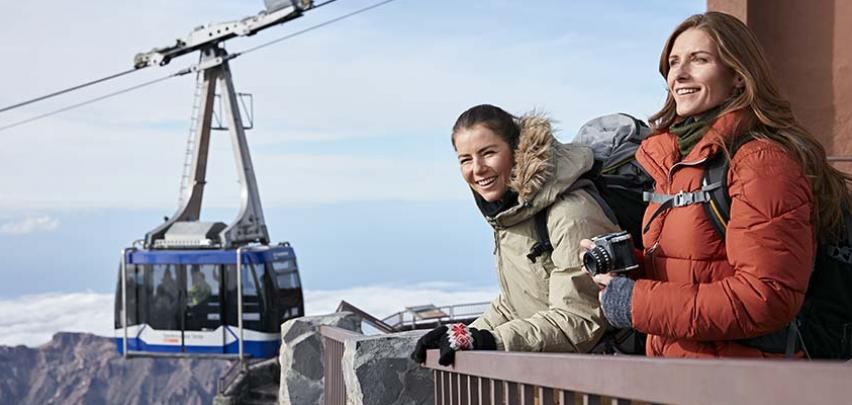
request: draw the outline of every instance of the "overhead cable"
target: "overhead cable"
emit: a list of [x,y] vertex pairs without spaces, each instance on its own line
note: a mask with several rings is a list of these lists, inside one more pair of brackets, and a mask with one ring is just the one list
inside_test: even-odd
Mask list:
[[312,9],[316,9],[326,5],[334,2],[338,0],[328,0],[314,6],[310,8]]
[[[240,54],[244,54],[281,42],[314,30],[348,18],[395,1],[396,0],[385,0],[374,4],[340,16],[295,32],[265,43],[252,47],[238,53]],[[337,0],[329,0],[317,6],[318,7]]]
[[84,106],[90,104],[125,93],[132,91],[161,82],[171,78],[179,76],[189,72],[185,69],[178,72],[130,87],[78,103],[55,110],[6,125],[0,127],[0,132],[31,122],[45,118],[57,114]]
[[120,77],[139,70],[140,69],[135,68],[117,73],[98,79],[94,80],[45,95],[28,100],[12,105],[6,107],[0,108],[0,113],[21,107],[29,104],[47,99],[96,84]]

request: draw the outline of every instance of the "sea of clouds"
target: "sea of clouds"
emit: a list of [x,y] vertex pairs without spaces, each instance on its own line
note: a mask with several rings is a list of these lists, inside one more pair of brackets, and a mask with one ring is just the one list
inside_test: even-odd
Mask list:
[[[48,342],[56,332],[85,332],[103,336],[114,336],[114,295],[94,292],[78,292],[80,293],[27,295],[14,298],[0,299],[0,345],[10,346],[21,345],[36,347]],[[342,299],[377,317],[385,317],[410,306],[425,304],[448,305],[489,301],[496,296],[496,288],[486,287],[471,287],[449,283],[424,283],[412,285],[374,285],[335,290],[305,290],[305,307],[307,315],[316,315],[334,312]]]

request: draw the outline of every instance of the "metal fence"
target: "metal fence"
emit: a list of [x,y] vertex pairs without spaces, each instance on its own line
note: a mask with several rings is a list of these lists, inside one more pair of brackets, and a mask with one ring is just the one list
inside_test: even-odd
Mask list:
[[227,371],[219,378],[217,386],[219,394],[224,396],[229,395],[234,395],[238,388],[240,381],[244,378],[247,371],[247,365],[244,361],[238,360],[234,360]]
[[437,365],[437,350],[428,352],[426,367],[433,369],[436,404],[496,405],[604,404],[772,404],[849,403],[852,396],[852,365],[844,363],[791,360],[746,360],[724,359],[691,360],[650,358],[627,356],[598,356],[590,355],[490,352],[457,352],[454,368]]
[[386,317],[382,321],[398,330],[409,329],[417,329],[421,326],[428,327],[432,327],[441,324],[466,320],[470,320],[477,317],[483,313],[489,304],[488,302],[480,302],[476,303],[471,303],[434,307],[434,313],[442,315],[425,318],[421,316],[415,311],[409,308]]
[[325,404],[330,405],[342,405],[346,403],[346,392],[341,363],[345,347],[345,342],[350,339],[354,338],[363,337],[361,334],[340,328],[329,326],[321,326],[320,331],[323,338],[324,354],[323,362],[324,370],[324,390]]
[[351,312],[360,317],[364,323],[366,323],[382,333],[391,333],[396,331],[394,327],[377,318],[342,299],[338,306],[336,312],[341,312],[346,311]]

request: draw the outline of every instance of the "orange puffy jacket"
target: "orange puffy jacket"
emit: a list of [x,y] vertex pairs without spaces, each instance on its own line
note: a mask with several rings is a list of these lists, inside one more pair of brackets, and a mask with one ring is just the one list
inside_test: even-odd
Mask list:
[[[812,269],[815,247],[812,219],[813,205],[811,187],[800,166],[780,145],[766,141],[757,140],[744,144],[733,157],[728,174],[728,188],[732,201],[725,241],[721,240],[700,204],[670,209],[654,218],[644,236],[646,278],[636,281],[632,297],[632,320],[634,328],[649,335],[646,350],[649,356],[684,357],[753,357],[776,356],[739,343],[735,340],[763,335],[784,328],[794,318],[802,303]],[[700,190],[705,160],[721,151],[718,142],[733,137],[740,113],[734,112],[720,117],[685,158],[681,158],[675,135],[664,133],[645,139],[636,155],[637,160],[656,181],[655,193],[670,194]],[[651,203],[645,215],[646,225],[657,204]]]

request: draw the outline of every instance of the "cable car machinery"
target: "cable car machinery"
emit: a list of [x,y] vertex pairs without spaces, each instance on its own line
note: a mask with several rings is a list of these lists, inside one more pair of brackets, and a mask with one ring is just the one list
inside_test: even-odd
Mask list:
[[[179,207],[174,214],[130,247],[123,250],[120,271],[120,308],[116,307],[117,349],[125,356],[169,356],[197,354],[220,357],[245,357],[244,296],[243,291],[247,257],[256,266],[269,264],[265,280],[274,280],[280,267],[271,264],[290,263],[283,267],[285,277],[296,278],[284,289],[280,281],[272,282],[277,294],[299,295],[296,303],[293,297],[276,297],[291,301],[285,316],[299,316],[304,312],[294,253],[288,243],[271,246],[258,192],[257,183],[246,140],[244,126],[228,62],[241,54],[228,54],[222,45],[226,40],[239,36],[251,36],[262,30],[301,17],[304,11],[315,7],[312,0],[265,0],[266,10],[238,21],[210,24],[197,28],[173,45],[135,55],[134,66],[138,69],[155,65],[165,66],[174,58],[196,52],[200,52],[200,62],[180,73],[198,73],[197,105],[193,109],[193,131],[188,142],[187,159],[181,185]],[[235,279],[238,338],[228,327],[228,317],[222,304],[234,305],[222,296],[219,313],[206,315],[212,320],[220,316],[221,347],[209,344],[196,347],[187,342],[185,304],[192,298],[181,289],[180,331],[158,331],[168,341],[149,345],[142,337],[149,325],[141,325],[138,311],[146,304],[143,299],[153,301],[151,266],[166,266],[159,279],[164,285],[174,269],[178,280],[183,281],[183,288],[204,280],[198,269],[205,265],[219,266],[210,275],[217,277],[223,294],[228,280]],[[229,224],[199,221],[205,183],[210,136],[212,129],[217,87],[220,89],[224,121],[229,132],[238,172],[241,191],[240,209],[235,219]],[[247,355],[260,357],[273,356],[271,345],[276,345],[279,339],[276,335],[273,343],[271,337]],[[134,289],[132,307],[128,308],[128,287],[132,280]],[[129,325],[128,309],[135,311],[136,324]],[[255,288],[261,288],[256,275],[251,267]],[[234,354],[234,342],[227,344],[229,332],[236,341],[236,350]],[[192,280],[186,277],[192,267]],[[152,317],[147,309],[143,318]],[[236,268],[228,267],[227,263],[234,263]],[[257,291],[259,300],[264,291]],[[279,327],[281,319],[274,319]],[[130,336],[131,325],[135,336]]]

